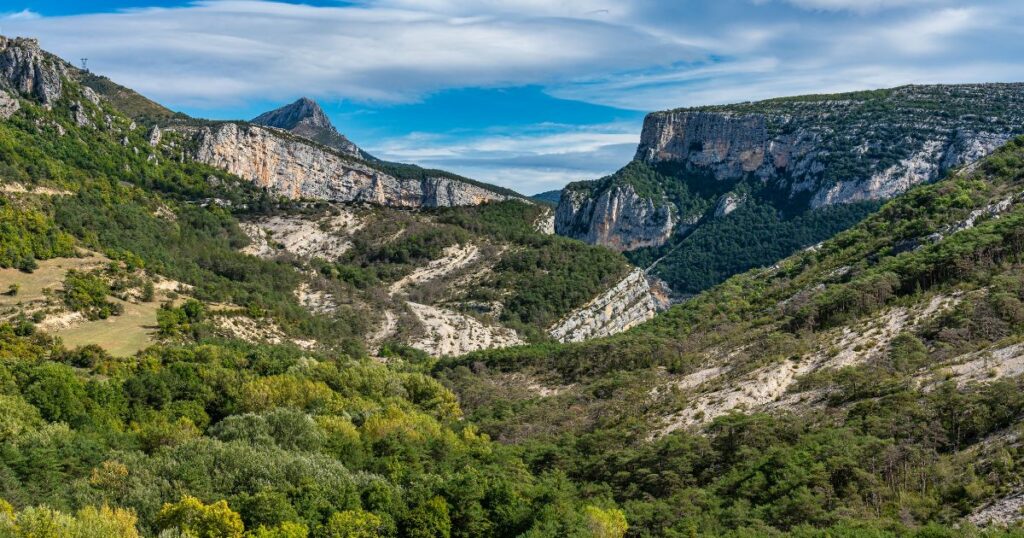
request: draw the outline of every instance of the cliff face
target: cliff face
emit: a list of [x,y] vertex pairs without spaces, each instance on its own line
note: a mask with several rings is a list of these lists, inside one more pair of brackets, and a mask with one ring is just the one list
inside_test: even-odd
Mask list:
[[[724,184],[743,180],[770,187],[794,200],[806,200],[809,208],[868,200],[887,199],[915,185],[937,179],[948,169],[978,160],[1024,130],[1024,84],[983,84],[948,86],[911,86],[888,90],[829,96],[811,96],[693,109],[676,109],[647,115],[634,161],[673,170],[665,181],[716,181]],[[680,221],[692,222],[701,215],[671,215],[671,201],[657,195],[637,196],[626,182],[605,181],[597,188],[568,188],[558,208],[557,233],[622,251],[663,244]]]
[[723,182],[752,178],[773,185],[793,197],[808,194],[811,207],[889,198],[919,183],[935,180],[949,168],[975,161],[1006,142],[1011,136],[1021,133],[1024,120],[1024,84],[985,84],[954,86],[912,86],[877,92],[787,99],[699,109],[682,109],[653,113],[646,118],[635,158],[651,164],[670,163]]
[[661,245],[670,237],[675,224],[672,210],[667,204],[659,204],[654,200],[639,196],[631,185],[608,189],[594,198],[589,191],[564,190],[556,211],[555,220],[555,230],[557,234],[576,238],[592,244],[600,244],[618,251],[626,251],[644,247]]
[[386,206],[410,208],[477,205],[484,202],[505,200],[510,197],[476,185],[446,177],[428,177],[420,179],[401,179],[380,171],[361,161],[350,159],[318,146],[264,127],[226,123],[215,127],[191,128],[174,128],[191,133],[195,141],[194,159],[218,167],[290,198],[312,198],[342,202],[368,202]]
[[43,52],[35,39],[19,38],[11,39],[0,35],[0,87],[24,95],[34,97],[45,106],[49,106],[63,94],[62,77],[67,75],[67,67],[64,62]]
[[550,329],[549,334],[559,342],[578,342],[594,338],[612,335],[629,329],[654,317],[656,313],[666,305],[656,290],[652,289],[647,277],[641,269],[634,269],[623,280],[589,303],[571,314]]

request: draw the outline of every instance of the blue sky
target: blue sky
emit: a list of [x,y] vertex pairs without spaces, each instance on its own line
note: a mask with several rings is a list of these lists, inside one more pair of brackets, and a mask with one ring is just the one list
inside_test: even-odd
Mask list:
[[557,188],[572,180],[595,178],[621,167],[632,157],[645,112],[667,108],[750,100],[776,96],[886,87],[910,83],[1024,81],[1024,6],[1017,0],[371,0],[290,2],[251,0],[0,0],[0,33],[38,37],[44,47],[72,61],[88,56],[90,67],[177,110],[209,118],[249,118],[304,95],[319,100],[340,130],[368,151],[381,157],[444,168],[529,193]]

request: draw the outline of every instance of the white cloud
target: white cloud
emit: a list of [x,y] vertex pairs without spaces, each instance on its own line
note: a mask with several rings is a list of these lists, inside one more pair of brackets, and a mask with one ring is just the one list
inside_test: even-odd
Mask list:
[[[943,0],[784,0],[788,3],[801,8],[814,10],[837,11],[845,10],[863,13],[912,6],[943,4],[949,3]],[[765,3],[766,0],[755,0],[755,3]]]
[[472,177],[478,177],[529,194],[560,188],[568,181],[590,179],[611,173],[633,157],[641,125],[632,123],[581,126],[545,124],[509,129],[496,129],[479,135],[416,133],[389,140],[374,149],[375,154],[386,159],[418,163],[422,165],[450,170]]
[[95,69],[156,98],[190,104],[303,93],[373,101],[413,101],[428,92],[451,87],[516,85],[562,81],[607,70],[631,68],[639,57],[658,64],[698,57],[702,52],[652,36],[634,27],[599,20],[608,3],[565,3],[562,10],[525,11],[517,16],[483,10],[475,16],[459,2],[427,2],[427,9],[390,1],[343,7],[322,7],[253,1],[201,2],[187,8],[138,10],[109,14],[47,18],[7,25],[6,31],[37,35],[44,46],[70,58],[89,57]]

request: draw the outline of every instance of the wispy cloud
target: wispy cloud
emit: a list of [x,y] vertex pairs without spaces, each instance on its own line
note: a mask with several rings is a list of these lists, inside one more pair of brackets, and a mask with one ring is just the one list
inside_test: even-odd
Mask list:
[[273,95],[286,96],[302,93],[370,101],[399,102],[415,100],[429,92],[452,87],[514,85],[559,82],[603,71],[631,68],[638,58],[660,64],[699,56],[705,52],[663,40],[630,25],[615,24],[598,15],[614,8],[609,2],[559,3],[560,9],[545,8],[545,2],[504,3],[485,3],[475,10],[466,2],[405,2],[385,0],[342,7],[319,7],[271,2],[233,0],[199,2],[189,7],[173,9],[144,9],[118,13],[8,21],[7,29],[40,36],[45,46],[70,57],[90,56],[95,68],[157,98],[191,104]]
[[461,133],[414,133],[389,140],[377,149],[379,156],[394,160],[417,162],[426,166],[444,168],[475,177],[486,177],[524,193],[534,193],[559,187],[572,180],[591,179],[608,173],[631,159],[635,151],[639,125],[634,123],[617,123],[582,126],[551,124],[541,124],[509,129],[498,128],[476,135]]

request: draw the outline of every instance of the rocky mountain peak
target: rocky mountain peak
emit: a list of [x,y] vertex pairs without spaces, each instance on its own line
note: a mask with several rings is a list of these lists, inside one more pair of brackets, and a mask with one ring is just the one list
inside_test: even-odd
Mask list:
[[293,103],[262,114],[251,121],[254,123],[289,130],[295,129],[301,125],[336,130],[322,109],[317,102],[306,97],[302,97]]
[[0,89],[5,89],[19,94],[31,96],[48,106],[60,97],[63,91],[62,78],[67,75],[68,67],[64,62],[42,51],[37,40],[28,38],[10,38],[0,35]]
[[364,152],[337,130],[318,103],[306,97],[302,97],[293,103],[262,114],[253,119],[252,123],[286,130],[295,134],[322,144],[348,155],[359,158],[365,158]]

